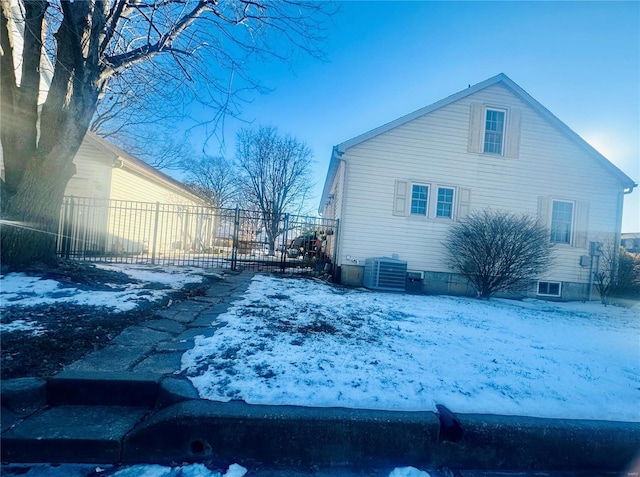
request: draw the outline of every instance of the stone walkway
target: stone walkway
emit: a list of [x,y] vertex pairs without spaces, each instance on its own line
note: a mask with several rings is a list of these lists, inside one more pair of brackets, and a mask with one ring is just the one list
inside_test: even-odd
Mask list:
[[63,374],[75,372],[97,373],[104,372],[129,372],[169,376],[179,372],[181,357],[185,351],[194,347],[195,336],[209,336],[226,323],[218,321],[218,316],[226,311],[230,304],[241,297],[248,287],[252,274],[248,273],[225,274],[224,280],[215,280],[203,296],[197,296],[157,311],[149,320],[126,329],[105,348],[87,355],[82,359],[66,367]]

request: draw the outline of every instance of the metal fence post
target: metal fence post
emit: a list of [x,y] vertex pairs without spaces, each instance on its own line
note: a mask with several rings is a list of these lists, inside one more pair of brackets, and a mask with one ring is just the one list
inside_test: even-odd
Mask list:
[[63,228],[62,245],[62,250],[64,258],[68,260],[70,258],[71,240],[71,232],[72,228],[71,221],[73,217],[74,211],[74,198],[75,197],[71,196],[65,205],[64,224]]
[[234,227],[232,245],[232,252],[231,268],[234,272],[237,267],[237,256],[239,244],[239,238],[240,212],[239,207],[235,207],[234,223]]
[[283,228],[284,230],[284,243],[283,252],[281,256],[281,262],[280,266],[281,270],[281,273],[284,273],[286,266],[286,262],[288,250],[287,251],[289,241],[288,240],[289,219],[289,215],[287,212],[284,216]]
[[154,225],[153,239],[152,250],[151,264],[155,266],[157,239],[159,220],[159,215],[160,203],[156,202],[155,210]]

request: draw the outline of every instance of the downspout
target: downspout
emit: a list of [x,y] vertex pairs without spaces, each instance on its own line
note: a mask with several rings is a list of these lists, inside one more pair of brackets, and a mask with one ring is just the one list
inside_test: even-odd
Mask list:
[[614,260],[612,274],[613,274],[612,279],[616,285],[618,281],[619,253],[621,238],[621,234],[623,210],[624,196],[633,192],[634,187],[638,185],[634,184],[633,186],[624,189],[618,193],[618,204],[616,218],[616,231],[614,243]]
[[[335,146],[333,152],[335,158],[339,161],[342,167],[341,176],[341,181],[342,197],[340,209],[340,233],[338,234],[338,238],[336,246],[336,261],[341,263],[339,255],[342,245],[344,226],[344,216],[345,204],[347,196],[346,177],[347,161],[342,157],[344,153],[339,151]],[[336,268],[342,264],[340,263],[336,263]]]

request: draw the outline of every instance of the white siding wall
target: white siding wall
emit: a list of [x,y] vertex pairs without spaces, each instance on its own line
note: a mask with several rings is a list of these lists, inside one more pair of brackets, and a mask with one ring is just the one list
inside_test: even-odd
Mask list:
[[67,185],[65,192],[66,196],[84,197],[100,199],[108,199],[110,191],[114,156],[106,153],[101,149],[97,148],[84,140],[73,161],[76,167],[76,172]]
[[[443,261],[444,249],[442,243],[451,224],[450,220],[393,216],[395,180],[404,180],[469,188],[471,192],[471,211],[487,207],[537,215],[539,196],[588,202],[589,241],[602,234],[615,232],[619,185],[604,168],[503,86],[494,85],[464,99],[439,109],[351,148],[343,156],[348,162],[344,212],[341,223],[341,245],[338,263],[344,263],[347,255],[364,263],[365,258],[395,254],[409,263],[409,269],[451,272]],[[470,110],[472,102],[521,110],[521,130],[519,158],[508,158],[468,152]],[[547,279],[587,282],[588,269],[579,267],[579,257],[588,253],[588,249],[556,244],[556,264]]]

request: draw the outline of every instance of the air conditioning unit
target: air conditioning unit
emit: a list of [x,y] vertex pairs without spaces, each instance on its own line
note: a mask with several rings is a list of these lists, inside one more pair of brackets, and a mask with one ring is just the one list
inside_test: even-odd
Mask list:
[[405,287],[407,272],[407,262],[392,258],[384,257],[378,258],[366,258],[365,265],[363,283],[366,288],[377,290],[400,291],[404,291]]

